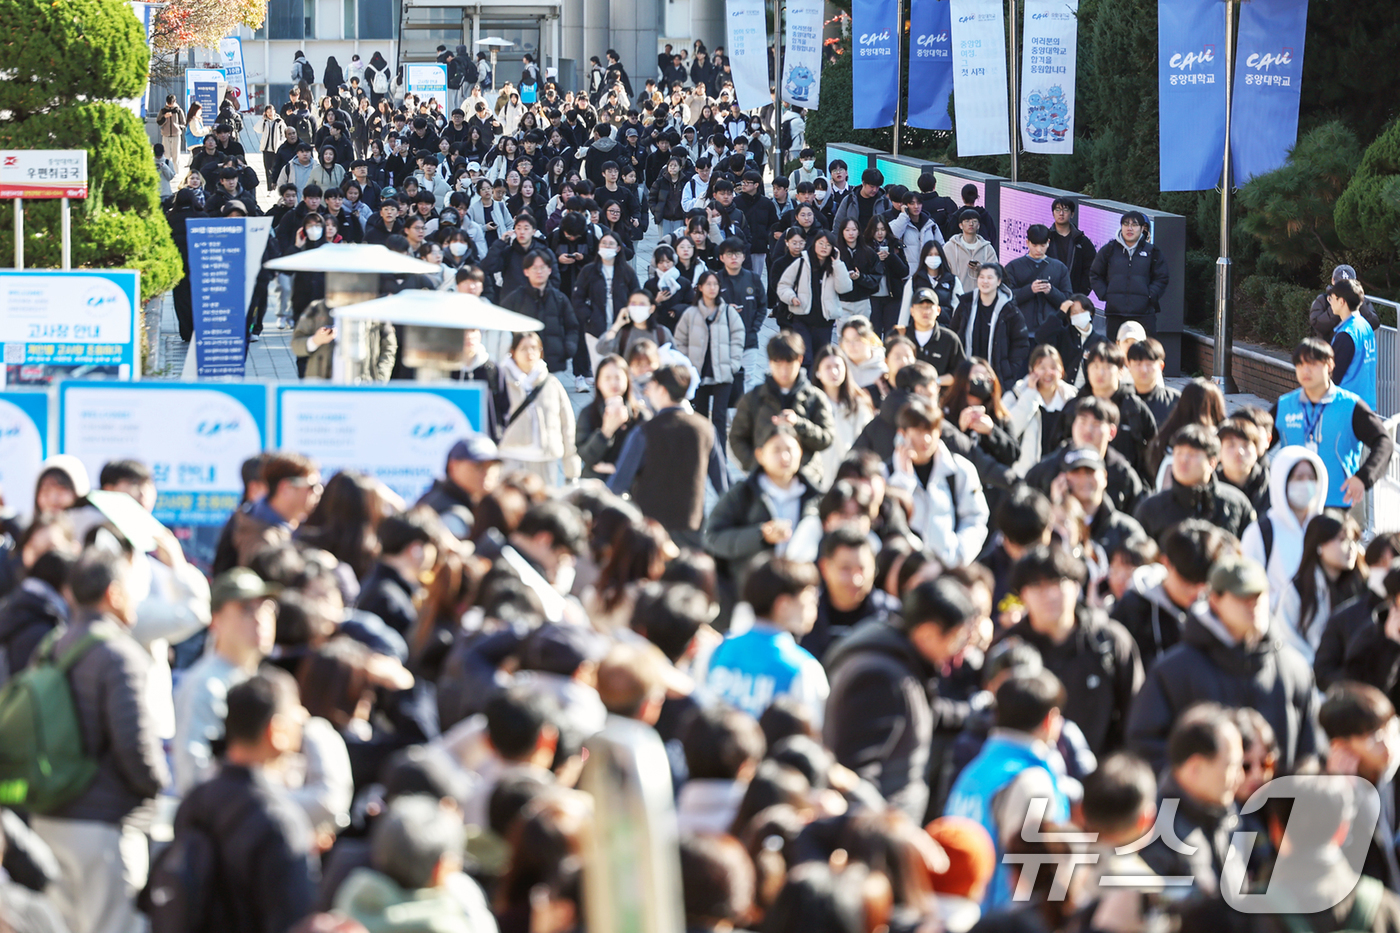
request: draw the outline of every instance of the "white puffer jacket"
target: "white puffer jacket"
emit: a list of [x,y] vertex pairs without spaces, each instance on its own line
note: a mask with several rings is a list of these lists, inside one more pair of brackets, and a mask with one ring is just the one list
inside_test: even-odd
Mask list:
[[[798,260],[789,265],[780,278],[776,291],[780,300],[785,303],[793,316],[800,317],[813,313],[813,299],[811,281],[810,255],[804,252]],[[835,321],[845,316],[840,297],[851,292],[853,284],[846,265],[833,254],[831,272],[823,277],[820,309],[824,318],[829,321]],[[790,304],[795,296],[800,305],[793,309]]]

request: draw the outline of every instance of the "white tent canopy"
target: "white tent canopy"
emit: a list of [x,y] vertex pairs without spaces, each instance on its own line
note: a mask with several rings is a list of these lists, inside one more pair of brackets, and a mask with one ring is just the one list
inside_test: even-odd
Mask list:
[[377,321],[408,325],[457,329],[474,329],[504,331],[515,333],[542,330],[544,325],[541,321],[500,307],[478,296],[455,292],[428,291],[411,289],[374,300],[332,309],[331,313],[339,319]]

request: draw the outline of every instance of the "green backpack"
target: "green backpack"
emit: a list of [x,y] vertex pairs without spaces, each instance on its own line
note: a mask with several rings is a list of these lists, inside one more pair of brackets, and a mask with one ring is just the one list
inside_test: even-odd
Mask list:
[[31,664],[0,687],[0,805],[20,808],[43,815],[54,811],[78,797],[96,779],[98,762],[85,753],[81,729],[67,673],[88,649],[107,638],[102,632],[88,632],[55,661],[54,648],[64,629],[54,629],[36,649]]

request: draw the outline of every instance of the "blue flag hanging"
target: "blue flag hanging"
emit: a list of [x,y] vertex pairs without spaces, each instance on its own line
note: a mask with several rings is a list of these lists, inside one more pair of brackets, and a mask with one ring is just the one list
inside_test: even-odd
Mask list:
[[894,124],[899,92],[899,66],[896,43],[900,26],[897,0],[853,0],[852,9],[853,53],[853,128],[882,128]]
[[1308,0],[1253,0],[1240,6],[1231,134],[1231,142],[1235,183],[1240,186],[1255,176],[1282,167],[1297,136]]
[[1215,187],[1221,181],[1224,153],[1225,99],[1225,6],[1218,0],[1159,0],[1159,85],[1160,191],[1201,190]]
[[909,114],[907,122],[910,126],[934,130],[952,130],[953,124],[948,105],[953,86],[953,67],[951,37],[951,5],[949,0],[912,0],[909,63]]

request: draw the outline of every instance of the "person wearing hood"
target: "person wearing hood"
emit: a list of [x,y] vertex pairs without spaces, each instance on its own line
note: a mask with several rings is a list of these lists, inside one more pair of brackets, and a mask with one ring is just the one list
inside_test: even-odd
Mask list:
[[997,260],[996,252],[991,243],[980,235],[981,219],[978,211],[972,208],[966,208],[957,215],[960,234],[943,243],[943,253],[948,261],[950,272],[957,276],[964,292],[975,292],[980,267],[984,264],[995,264]]
[[1073,222],[1077,209],[1076,203],[1068,197],[1057,197],[1052,204],[1053,225],[1050,230],[1048,255],[1065,265],[1068,270],[1073,292],[1087,294],[1092,288],[1090,269],[1097,253],[1093,243]]
[[1134,639],[1145,669],[1149,669],[1158,657],[1178,643],[1191,613],[1197,609],[1204,595],[1211,568],[1227,547],[1228,538],[1220,529],[1203,520],[1189,519],[1172,527],[1161,543],[1161,574],[1135,574],[1129,589],[1114,605],[1110,617],[1122,625]]
[[1169,283],[1169,270],[1161,250],[1150,241],[1150,228],[1146,217],[1142,212],[1133,210],[1122,214],[1119,232],[1114,240],[1100,249],[1090,267],[1091,289],[1104,300],[1108,339],[1116,341],[1119,327],[1128,320],[1136,320],[1143,324],[1149,336],[1155,333],[1160,300]]
[[35,650],[49,633],[68,624],[71,616],[70,607],[63,595],[69,573],[75,563],[75,557],[65,550],[55,548],[39,555],[26,570],[20,583],[0,603],[0,685],[27,666]]
[[1167,763],[1167,739],[1172,727],[1189,707],[1206,700],[1234,706],[1247,703],[1261,713],[1274,730],[1279,746],[1278,773],[1296,774],[1324,748],[1317,725],[1317,694],[1308,662],[1272,630],[1268,608],[1268,577],[1263,567],[1250,559],[1227,554],[1219,559],[1210,572],[1205,605],[1188,617],[1180,642],[1157,659],[1134,703],[1128,723],[1128,746],[1159,770]]
[[577,480],[581,469],[575,446],[576,428],[575,415],[567,393],[543,358],[543,345],[539,334],[531,332],[513,335],[509,356],[500,364],[500,373],[505,386],[503,409],[506,413],[499,450],[504,470],[519,469],[538,475],[549,485],[559,485],[558,472],[562,466],[564,481]]
[[1312,664],[1327,622],[1335,607],[1365,592],[1367,588],[1366,567],[1361,561],[1360,526],[1348,515],[1325,513],[1312,518],[1306,527],[1302,542],[1303,556],[1297,572],[1278,601],[1272,624],[1280,635]]
[[606,182],[604,167],[607,163],[616,163],[621,155],[621,143],[611,135],[610,124],[600,123],[593,127],[593,138],[584,149],[581,156],[583,163],[583,174],[594,185],[595,189],[604,187]]
[[298,49],[294,54],[294,60],[291,74],[294,87],[301,85],[305,87],[308,101],[314,92],[315,78],[314,70],[310,64],[303,50]]
[[1256,513],[1248,498],[1236,488],[1217,479],[1214,472],[1220,457],[1220,442],[1212,429],[1199,425],[1188,425],[1177,432],[1174,438],[1170,487],[1145,499],[1137,506],[1134,515],[1149,536],[1160,542],[1171,526],[1187,518],[1204,518],[1238,538],[1255,519]]
[[1010,261],[1005,268],[1006,282],[1012,293],[1030,331],[1037,333],[1045,323],[1058,317],[1058,309],[1073,293],[1069,271],[1061,261],[1048,256],[1050,232],[1044,225],[1036,224],[1029,227],[1026,234],[1027,253]]
[[1021,478],[1047,454],[1059,432],[1061,413],[1078,391],[1064,380],[1064,362],[1054,346],[1037,345],[1030,355],[1028,375],[1018,380],[1004,395],[1002,401],[1009,413],[1009,430],[1021,448],[1012,470]]
[[389,64],[377,49],[373,54],[368,65],[363,72],[364,81],[370,93],[371,105],[378,110],[380,101],[389,93],[391,74]]
[[834,435],[834,415],[825,393],[809,381],[803,371],[803,361],[806,351],[803,337],[790,330],[783,330],[769,341],[767,348],[769,374],[761,385],[741,397],[735,409],[729,437],[731,448],[742,469],[752,471],[757,463],[755,452],[774,424],[780,421],[789,425],[795,430],[802,448],[802,466],[814,488],[824,488],[821,466],[815,455],[831,445]]
[[1028,329],[1010,291],[1003,283],[1003,268],[992,259],[979,266],[969,287],[973,289],[959,299],[950,322],[952,331],[961,339],[964,351],[968,356],[987,359],[1003,384],[1011,385],[1027,372],[1027,363],[1031,347]]
[[1269,468],[1269,507],[1241,536],[1242,554],[1266,568],[1270,586],[1270,613],[1277,611],[1280,600],[1289,587],[1303,559],[1303,542],[1309,521],[1323,512],[1328,488],[1328,470],[1319,456],[1308,448],[1294,445],[1284,447],[1273,455]]
[[327,96],[337,96],[340,88],[346,83],[345,75],[335,56],[331,55],[328,59],[323,74],[323,83]]
[[966,587],[948,577],[919,583],[905,594],[901,613],[864,623],[830,650],[823,659],[831,684],[821,739],[841,764],[872,783],[890,804],[920,823],[926,814],[929,792],[927,779],[934,724],[933,703],[938,702],[938,673],[964,649],[979,613]]
[[741,573],[752,559],[763,553],[783,556],[796,528],[803,519],[816,515],[822,491],[800,472],[802,447],[796,432],[790,424],[768,425],[766,435],[754,451],[757,466],[743,482],[730,487],[713,508],[704,526],[705,550],[726,564],[729,573],[737,585]]

